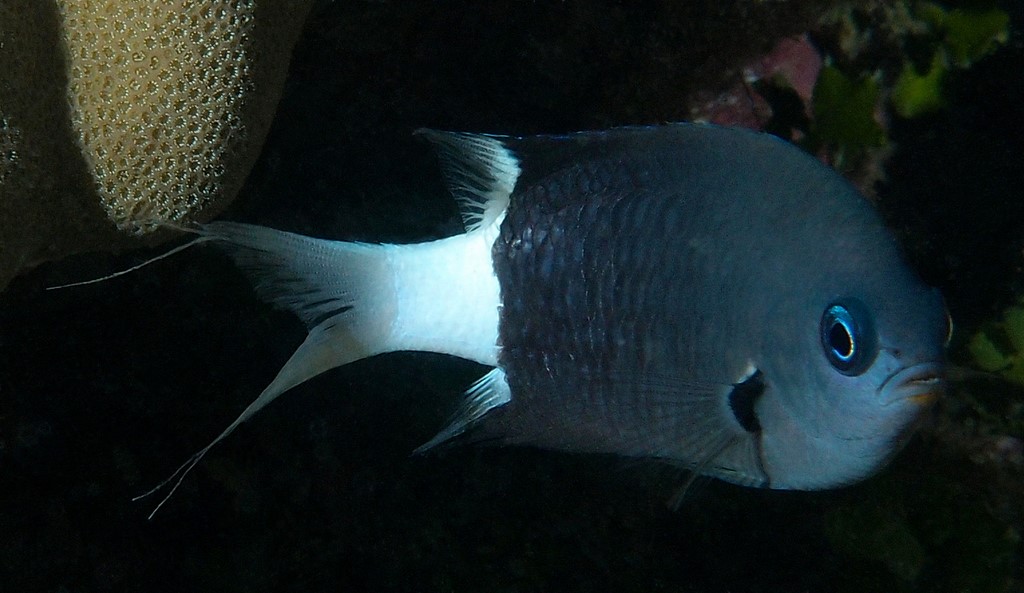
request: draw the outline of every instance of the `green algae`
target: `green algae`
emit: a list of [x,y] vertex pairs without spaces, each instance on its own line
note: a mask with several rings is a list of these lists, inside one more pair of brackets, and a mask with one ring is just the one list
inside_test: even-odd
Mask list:
[[905,118],[913,118],[937,111],[945,106],[946,102],[942,91],[948,68],[940,55],[936,53],[927,72],[919,73],[914,65],[909,61],[905,63],[903,69],[892,91],[891,99],[894,110],[901,116]]
[[875,117],[876,107],[880,91],[877,80],[870,76],[857,79],[849,77],[835,67],[827,66],[822,71],[814,91],[813,100],[814,111],[816,119],[814,129],[817,136],[837,144],[853,148],[863,148],[882,145],[885,141],[885,133]]
[[944,86],[950,72],[966,69],[1008,41],[1010,15],[995,6],[971,6],[947,8],[933,2],[920,2],[915,7],[914,14],[919,23],[923,25],[926,32],[924,41],[931,49],[931,57],[924,72],[908,58],[904,60],[902,70],[894,85],[890,98],[893,109],[903,118],[914,118],[937,111],[945,106]]
[[1008,40],[1009,15],[1004,11],[994,6],[980,7],[968,7],[945,9],[934,3],[925,2],[920,4],[917,9],[918,14],[942,37],[941,47],[947,54],[952,65],[961,68],[966,68],[993,51]]
[[849,77],[836,67],[827,66],[822,69],[814,89],[812,100],[814,113],[807,144],[812,153],[823,147],[829,147],[834,155],[834,166],[839,169],[845,169],[849,163],[858,161],[869,149],[887,145],[886,133],[876,116],[881,91],[877,78],[872,76]]
[[982,326],[967,342],[967,351],[976,367],[987,372],[994,373],[1015,384],[1024,386],[1024,299],[1022,301],[1006,309],[998,319]]

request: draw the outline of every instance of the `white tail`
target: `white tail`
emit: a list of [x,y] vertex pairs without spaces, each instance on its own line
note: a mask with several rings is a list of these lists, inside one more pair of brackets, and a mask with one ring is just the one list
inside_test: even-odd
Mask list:
[[152,512],[151,518],[173,494],[185,476],[209,450],[241,424],[287,390],[323,372],[380,353],[401,350],[433,351],[453,355],[496,366],[499,292],[491,260],[491,249],[498,225],[433,242],[409,245],[368,244],[322,240],[257,226],[227,222],[214,222],[199,227],[200,241],[212,241],[224,246],[238,265],[252,275],[259,296],[298,315],[309,327],[309,335],[263,392],[213,441],[200,450],[155,488],[135,499],[146,497],[172,483],[171,489]]

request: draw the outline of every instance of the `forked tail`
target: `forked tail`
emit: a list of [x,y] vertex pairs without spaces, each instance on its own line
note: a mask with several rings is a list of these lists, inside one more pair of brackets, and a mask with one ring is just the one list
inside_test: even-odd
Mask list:
[[174,493],[184,478],[209,450],[232,432],[237,427],[287,390],[327,370],[392,349],[390,339],[397,308],[393,278],[386,246],[316,239],[257,226],[227,222],[213,222],[198,227],[199,241],[213,241],[224,247],[240,267],[252,275],[257,293],[264,299],[299,316],[309,328],[309,334],[271,383],[234,421],[211,442],[192,456],[164,481],[135,500],[150,496],[170,485],[170,490],[150,514],[150,519]]

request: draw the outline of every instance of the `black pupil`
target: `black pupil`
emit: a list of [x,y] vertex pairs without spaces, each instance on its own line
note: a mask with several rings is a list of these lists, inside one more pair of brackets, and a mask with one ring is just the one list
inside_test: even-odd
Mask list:
[[846,327],[841,322],[834,322],[831,327],[828,335],[829,343],[835,354],[844,359],[850,357],[853,351],[853,346],[852,339]]

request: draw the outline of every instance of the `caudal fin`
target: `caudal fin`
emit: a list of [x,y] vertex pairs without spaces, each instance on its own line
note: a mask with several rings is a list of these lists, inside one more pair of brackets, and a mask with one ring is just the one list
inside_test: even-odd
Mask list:
[[310,333],[267,388],[214,440],[195,454],[158,486],[135,499],[147,497],[169,485],[171,489],[151,513],[151,518],[173,494],[187,474],[211,448],[285,391],[325,371],[393,349],[390,339],[397,310],[397,301],[386,246],[369,244],[322,240],[258,226],[229,222],[213,222],[201,226],[197,231],[202,240],[215,242],[222,246],[241,268],[253,277],[256,290],[261,297],[280,307],[293,312],[306,323]]

